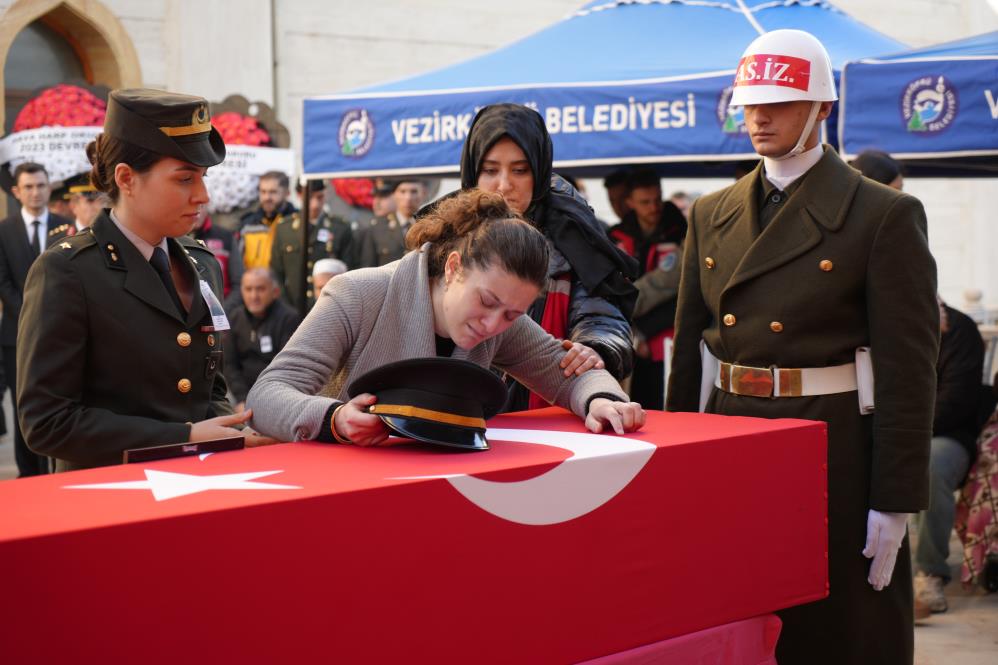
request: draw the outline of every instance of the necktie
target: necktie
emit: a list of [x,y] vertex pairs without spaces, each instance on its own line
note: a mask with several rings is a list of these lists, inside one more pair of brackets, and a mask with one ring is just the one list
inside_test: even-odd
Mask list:
[[172,279],[171,274],[170,261],[166,254],[160,247],[156,247],[153,251],[150,262],[158,274],[171,299],[177,308],[178,313],[183,317],[186,317],[186,312]]
[[30,242],[34,257],[37,257],[40,253],[40,239],[39,235],[40,223],[39,219],[32,222],[32,236]]

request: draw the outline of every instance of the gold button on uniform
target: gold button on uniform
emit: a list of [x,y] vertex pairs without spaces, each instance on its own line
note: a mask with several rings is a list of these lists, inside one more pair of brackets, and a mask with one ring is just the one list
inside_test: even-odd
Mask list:
[[819,266],[822,271],[828,272],[832,271],[834,266],[832,261],[827,259],[820,261]]
[[778,321],[774,321],[770,323],[770,328],[774,333],[778,333],[782,332],[784,327],[782,323]]
[[724,325],[729,327],[735,325],[737,321],[736,317],[732,314],[728,314],[724,315],[723,320]]
[[182,332],[177,335],[177,342],[179,346],[183,347],[187,347],[191,344],[192,340],[191,336],[186,332]]
[[192,382],[188,379],[184,378],[178,381],[177,386],[178,391],[185,394],[189,392],[192,388]]
[[210,334],[207,337],[207,342],[209,346],[209,347],[213,347],[215,344],[215,339],[214,335]]
[[715,263],[714,259],[710,257],[706,257],[705,260],[705,264],[707,268],[708,269],[712,269],[715,267]]

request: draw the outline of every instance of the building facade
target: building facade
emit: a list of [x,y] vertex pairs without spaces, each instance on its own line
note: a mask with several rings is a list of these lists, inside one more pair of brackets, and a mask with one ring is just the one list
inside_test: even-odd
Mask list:
[[[564,17],[582,4],[581,0],[510,0],[500,3],[453,0],[369,0],[363,3],[337,0],[0,0],[0,85],[5,91],[5,105],[0,111],[5,133],[11,130],[12,116],[36,88],[71,79],[108,87],[145,86],[202,95],[217,102],[235,93],[270,105],[291,133],[293,149],[299,146],[302,99],[310,95],[336,92],[408,76],[470,58],[525,36]],[[981,290],[985,302],[998,306],[998,228],[989,217],[994,181],[909,180],[906,189],[924,201],[930,219],[930,242],[939,264],[941,293],[956,306],[963,305],[965,290]],[[998,29],[998,17],[989,0],[838,0],[834,4],[872,27],[911,46],[922,46]],[[712,180],[664,184],[664,188],[710,191],[727,183]],[[588,187],[596,211],[613,218],[597,180]]]

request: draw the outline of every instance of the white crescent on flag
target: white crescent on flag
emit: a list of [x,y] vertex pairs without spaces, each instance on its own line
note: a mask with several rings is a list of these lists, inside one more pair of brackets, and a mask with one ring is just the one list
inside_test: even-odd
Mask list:
[[539,430],[489,428],[486,433],[489,439],[551,446],[569,450],[574,454],[553,469],[537,477],[515,482],[496,482],[473,477],[466,474],[448,474],[406,477],[397,479],[445,478],[467,499],[489,513],[512,522],[528,525],[549,525],[568,521],[586,514],[605,504],[629,484],[650,459],[656,448],[653,444],[624,437],[586,433]]

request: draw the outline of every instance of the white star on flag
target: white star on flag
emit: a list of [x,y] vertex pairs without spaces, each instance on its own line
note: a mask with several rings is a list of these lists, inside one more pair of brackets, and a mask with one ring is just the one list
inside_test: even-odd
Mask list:
[[65,486],[66,489],[131,489],[138,490],[149,489],[157,502],[210,490],[279,490],[302,489],[300,486],[271,483],[255,482],[256,479],[280,473],[282,470],[211,475],[206,476],[145,469],[146,480],[127,481]]

